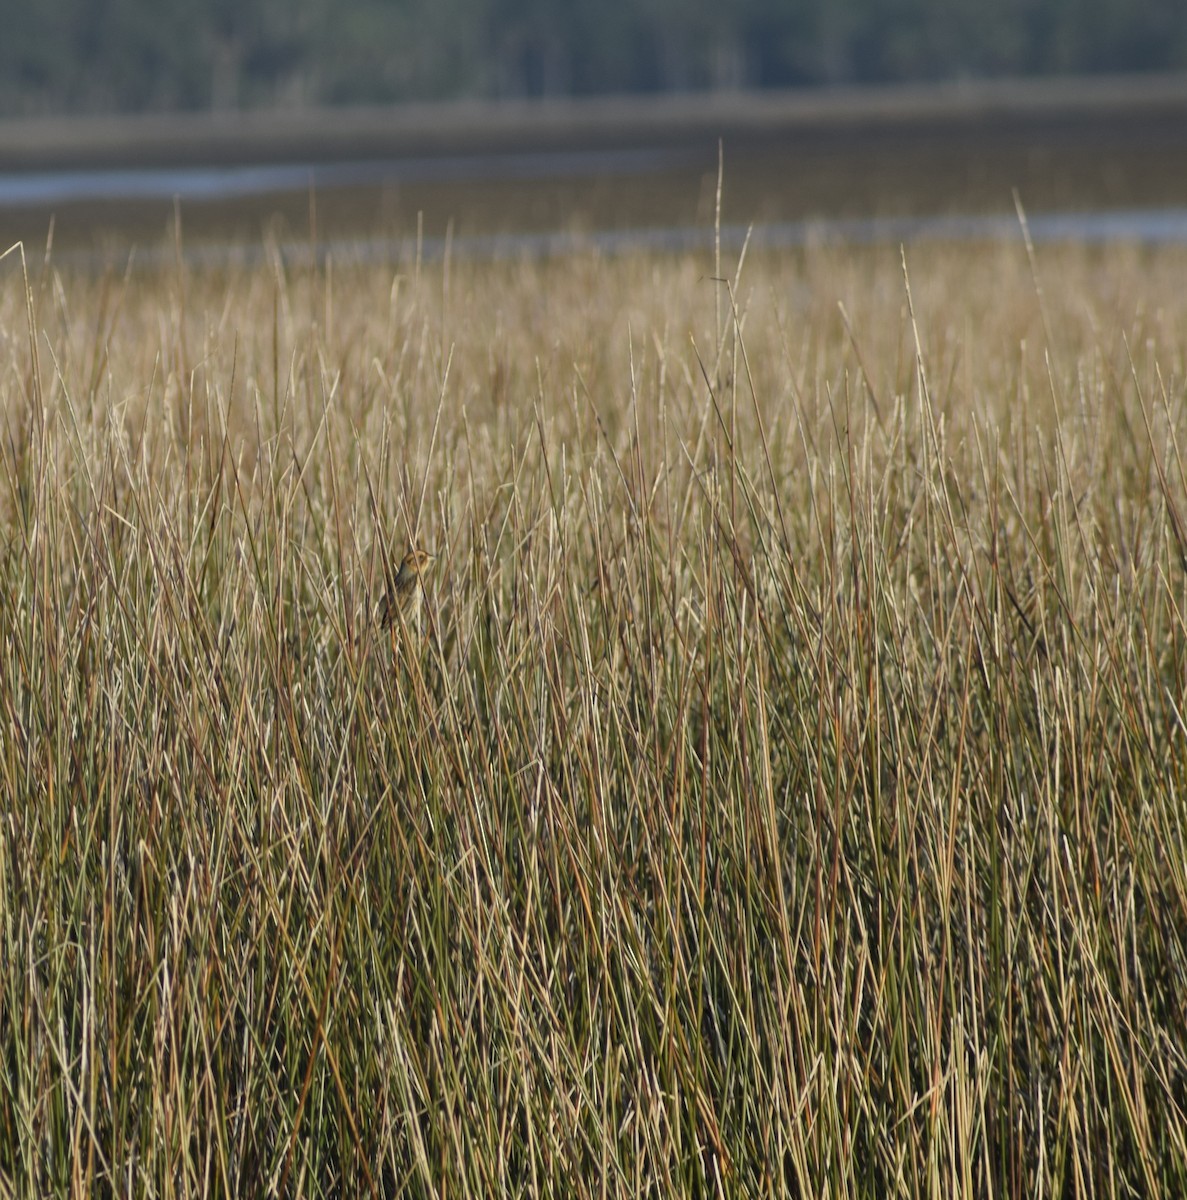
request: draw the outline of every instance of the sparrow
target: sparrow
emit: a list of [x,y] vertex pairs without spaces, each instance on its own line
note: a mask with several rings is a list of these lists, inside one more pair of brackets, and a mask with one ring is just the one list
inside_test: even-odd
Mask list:
[[413,548],[404,556],[388,590],[382,599],[379,610],[379,621],[382,628],[388,630],[401,619],[406,623],[410,623],[418,618],[422,592],[421,581],[422,573],[435,556],[420,548]]

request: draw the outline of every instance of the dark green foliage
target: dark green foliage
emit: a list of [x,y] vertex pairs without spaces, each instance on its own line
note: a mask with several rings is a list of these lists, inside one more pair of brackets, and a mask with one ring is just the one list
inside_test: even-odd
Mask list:
[[1177,0],[922,0],[740,0],[727,4],[698,0],[280,0],[213,0],[41,0],[9,7],[0,41],[0,112],[160,110],[374,102],[457,97],[546,96],[962,78],[967,76],[1172,70],[1187,67],[1187,9]]

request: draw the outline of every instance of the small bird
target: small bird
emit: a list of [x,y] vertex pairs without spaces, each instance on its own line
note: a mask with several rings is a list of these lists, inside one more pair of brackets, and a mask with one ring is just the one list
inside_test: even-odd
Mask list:
[[420,548],[412,548],[403,558],[392,582],[380,605],[379,618],[381,627],[386,631],[401,620],[408,626],[418,621],[422,590],[421,581],[422,573],[435,556]]

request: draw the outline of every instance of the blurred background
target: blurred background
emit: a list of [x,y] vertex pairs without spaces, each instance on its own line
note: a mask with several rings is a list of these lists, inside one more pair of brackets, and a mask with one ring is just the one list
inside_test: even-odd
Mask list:
[[0,50],[0,112],[7,114],[215,110],[293,105],[353,105],[429,99],[535,97],[775,88],[991,77],[1187,70],[1187,6],[1180,0],[793,0],[388,0],[39,0],[33,4],[7,4]]
[[318,195],[322,234],[417,228],[424,235],[686,227],[711,217],[719,143],[724,149],[729,213],[739,223],[1011,212],[1014,188],[1037,211],[1176,210],[1187,203],[1187,9],[1182,0],[557,0],[40,0],[6,5],[0,49],[0,237],[35,236],[52,212],[64,233],[158,230],[180,198],[196,232],[258,234],[262,221],[308,226],[309,196]]

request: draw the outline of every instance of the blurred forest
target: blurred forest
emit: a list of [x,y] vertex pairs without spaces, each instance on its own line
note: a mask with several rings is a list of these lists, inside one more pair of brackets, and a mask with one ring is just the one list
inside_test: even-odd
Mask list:
[[1180,0],[786,0],[394,0],[40,0],[8,4],[0,46],[0,115],[68,112],[223,109],[463,98],[488,98],[698,90],[1181,69],[1187,68],[1187,4]]

